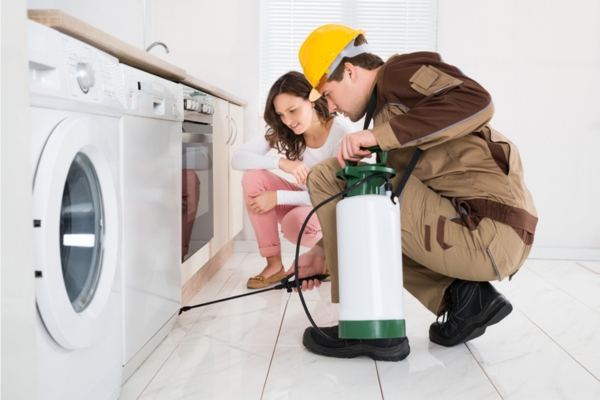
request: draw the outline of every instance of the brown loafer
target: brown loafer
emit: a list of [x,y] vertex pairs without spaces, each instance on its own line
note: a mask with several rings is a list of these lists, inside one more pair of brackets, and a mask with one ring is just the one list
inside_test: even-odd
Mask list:
[[283,266],[280,271],[274,275],[268,278],[266,278],[262,275],[255,276],[250,278],[247,283],[247,288],[252,289],[260,289],[265,288],[269,286],[282,280],[285,276],[285,271]]

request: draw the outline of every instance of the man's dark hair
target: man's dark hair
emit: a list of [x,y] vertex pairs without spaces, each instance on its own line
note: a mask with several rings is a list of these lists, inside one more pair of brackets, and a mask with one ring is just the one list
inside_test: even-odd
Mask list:
[[[344,57],[328,79],[328,81],[340,81],[343,79],[344,65],[347,61],[351,64],[368,70],[372,70],[377,68],[384,64],[384,61],[377,55],[370,53],[363,53],[353,57]],[[354,46],[358,46],[367,42],[366,38],[361,34],[354,40]]]

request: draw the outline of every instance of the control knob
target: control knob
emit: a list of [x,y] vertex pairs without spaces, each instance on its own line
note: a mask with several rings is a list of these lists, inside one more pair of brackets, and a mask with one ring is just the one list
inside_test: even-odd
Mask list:
[[93,69],[91,65],[86,62],[81,61],[77,63],[76,70],[77,80],[80,87],[83,93],[88,93],[89,89],[95,85],[95,74]]

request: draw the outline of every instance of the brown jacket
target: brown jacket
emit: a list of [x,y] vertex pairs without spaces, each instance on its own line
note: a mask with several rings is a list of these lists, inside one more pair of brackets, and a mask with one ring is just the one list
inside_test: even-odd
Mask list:
[[404,171],[416,147],[422,148],[423,153],[413,173],[416,177],[440,195],[452,199],[461,217],[452,220],[475,230],[483,216],[506,224],[514,228],[527,245],[532,243],[537,221],[537,215],[533,200],[524,182],[523,169],[519,153],[515,145],[488,124],[495,111],[491,98],[486,90],[455,67],[443,62],[437,53],[419,52],[391,57],[379,70],[376,83],[377,91],[373,133],[382,149],[388,151],[388,165],[398,171]]

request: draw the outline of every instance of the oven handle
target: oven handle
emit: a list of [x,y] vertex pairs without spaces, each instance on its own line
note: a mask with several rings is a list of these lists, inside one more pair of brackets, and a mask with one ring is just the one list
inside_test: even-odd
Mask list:
[[182,142],[185,143],[212,143],[213,141],[213,134],[211,133],[198,133],[182,132]]

